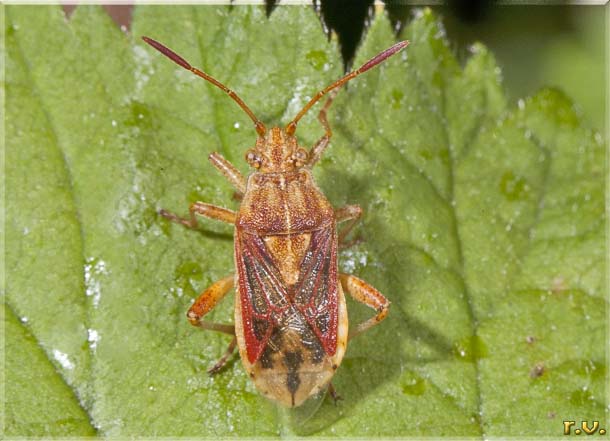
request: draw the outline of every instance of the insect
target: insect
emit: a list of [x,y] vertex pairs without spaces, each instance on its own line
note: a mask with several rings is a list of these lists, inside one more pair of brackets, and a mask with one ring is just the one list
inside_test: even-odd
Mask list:
[[[233,338],[223,356],[208,372],[217,373],[225,364],[237,345],[245,369],[260,393],[288,407],[299,406],[310,397],[326,389],[337,399],[331,380],[341,362],[349,339],[380,322],[386,317],[390,303],[379,291],[355,276],[339,273],[337,259],[338,248],[363,212],[357,204],[334,209],[315,183],[311,171],[327,147],[332,134],[327,118],[327,112],[338,89],[345,83],[380,63],[408,45],[408,41],[402,41],[385,50],[316,94],[285,128],[275,127],[268,130],[236,93],[209,75],[194,67],[167,47],[149,37],[143,37],[144,41],[179,65],[216,86],[228,94],[251,119],[258,135],[255,146],[246,152],[245,159],[253,169],[247,179],[228,161],[218,153],[210,153],[209,160],[232,183],[241,202],[238,212],[198,201],[189,206],[189,217],[181,217],[164,209],[159,212],[165,218],[190,228],[198,227],[197,215],[234,225],[234,249],[235,273],[217,281],[201,293],[187,313],[187,318],[193,326],[230,334]],[[332,91],[318,116],[325,133],[310,150],[301,147],[295,136],[297,123],[316,102]],[[235,325],[213,323],[202,319],[235,286]],[[376,311],[375,315],[349,331],[344,292]],[[337,223],[347,222],[341,231],[337,231]]]

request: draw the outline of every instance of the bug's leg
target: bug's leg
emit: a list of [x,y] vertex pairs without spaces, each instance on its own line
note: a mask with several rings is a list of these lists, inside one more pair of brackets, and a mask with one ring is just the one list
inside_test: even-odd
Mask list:
[[335,388],[332,383],[329,383],[328,388],[328,392],[331,397],[333,400],[335,405],[336,405],[338,401],[343,399],[337,392]]
[[358,205],[347,205],[335,210],[335,217],[337,222],[349,221],[345,227],[339,232],[338,240],[340,244],[348,246],[352,244],[347,244],[344,242],[345,238],[349,233],[355,225],[362,215],[363,212],[361,207]]
[[203,316],[213,309],[218,303],[234,286],[234,275],[230,275],[215,282],[200,294],[187,313],[187,318],[192,325],[207,330],[212,330],[229,334],[235,337],[235,332],[234,325],[222,324],[207,322],[202,320]]
[[236,189],[241,198],[245,192],[246,186],[246,182],[243,176],[236,167],[227,160],[220,154],[216,152],[212,152],[208,158],[213,165],[223,174]]
[[320,111],[318,115],[318,119],[322,125],[325,131],[325,133],[316,143],[309,152],[309,159],[307,163],[308,167],[313,167],[320,158],[325,150],[328,146],[332,133],[330,126],[327,119],[327,112],[335,97],[339,89],[336,89],[330,93],[328,98],[322,109]]
[[347,292],[357,301],[366,305],[377,311],[376,315],[361,323],[352,331],[350,330],[348,337],[350,339],[363,332],[382,321],[387,316],[390,303],[379,291],[364,281],[352,275],[340,274],[339,278],[343,289]]
[[194,202],[189,207],[189,218],[183,218],[175,214],[163,209],[159,210],[160,215],[174,222],[179,223],[189,228],[197,228],[198,224],[197,219],[195,215],[198,214],[213,219],[229,223],[234,224],[236,219],[236,214],[234,211],[224,208],[201,202]]
[[231,356],[234,351],[237,344],[237,338],[234,336],[222,357],[218,360],[214,366],[207,370],[208,374],[213,375],[217,373],[225,366],[227,362],[229,357]]
[[235,330],[233,325],[202,321],[203,316],[213,309],[217,304],[234,286],[234,275],[230,275],[222,279],[218,280],[200,294],[187,313],[187,318],[192,325],[203,329],[212,330],[229,334],[233,336],[232,340],[224,354],[215,364],[212,368],[208,369],[208,373],[211,375],[220,371],[234,350],[237,342],[235,335]]

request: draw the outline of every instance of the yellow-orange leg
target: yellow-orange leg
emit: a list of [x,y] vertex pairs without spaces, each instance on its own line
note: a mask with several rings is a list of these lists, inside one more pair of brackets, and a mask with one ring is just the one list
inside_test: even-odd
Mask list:
[[344,242],[345,238],[349,233],[355,225],[362,215],[363,211],[359,205],[348,205],[335,210],[335,217],[337,222],[349,221],[345,227],[340,231],[338,239],[339,243],[347,246],[351,245],[350,243],[346,244]]
[[187,318],[192,325],[203,329],[216,331],[226,333],[233,336],[232,340],[224,355],[218,361],[213,367],[207,371],[211,374],[217,373],[226,363],[229,357],[235,349],[236,341],[234,325],[225,324],[203,321],[203,317],[217,305],[234,286],[234,275],[230,275],[222,279],[218,280],[200,294],[187,313]]
[[195,215],[198,214],[213,219],[228,223],[234,224],[236,219],[236,214],[234,211],[221,207],[201,202],[194,202],[189,207],[189,218],[183,218],[162,208],[159,212],[160,215],[174,222],[179,223],[189,228],[197,228],[198,224],[197,219]]
[[234,275],[230,275],[215,282],[200,294],[187,313],[187,318],[192,325],[204,329],[217,331],[229,334],[235,336],[234,325],[220,324],[202,321],[203,316],[213,309],[218,303],[234,286]]
[[236,167],[227,160],[220,154],[216,152],[212,152],[208,158],[210,161],[227,179],[236,189],[240,199],[246,191],[246,182],[243,176]]
[[343,289],[357,301],[364,304],[377,311],[376,315],[358,325],[354,330],[350,330],[348,337],[350,339],[363,332],[382,321],[387,316],[390,303],[379,291],[364,281],[352,275],[340,274],[339,278]]

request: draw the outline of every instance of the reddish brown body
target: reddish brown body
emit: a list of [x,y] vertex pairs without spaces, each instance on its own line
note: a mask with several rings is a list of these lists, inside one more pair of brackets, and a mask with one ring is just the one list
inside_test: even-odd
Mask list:
[[250,176],[244,198],[237,216],[235,232],[235,260],[242,311],[248,320],[244,321],[248,358],[251,363],[257,360],[265,348],[276,322],[284,320],[287,312],[300,315],[319,340],[324,350],[331,355],[335,352],[337,340],[337,244],[336,227],[333,208],[316,186],[308,170],[301,170],[274,175],[257,173]]
[[[246,153],[246,159],[255,170],[246,181],[236,168],[217,153],[210,154],[210,160],[234,185],[242,202],[238,212],[200,202],[190,205],[190,218],[183,218],[164,210],[159,213],[171,220],[192,228],[197,226],[196,213],[235,225],[235,274],[220,280],[204,291],[186,314],[193,325],[230,334],[234,337],[225,354],[209,372],[214,373],[221,369],[237,345],[245,368],[261,393],[285,406],[298,406],[311,396],[328,387],[336,398],[330,382],[345,353],[348,339],[383,320],[387,314],[389,303],[376,289],[352,275],[339,274],[337,266],[338,246],[360,216],[362,210],[356,205],[334,209],[314,182],[311,170],[327,146],[332,133],[325,114],[332,101],[331,96],[318,117],[326,133],[309,151],[300,147],[294,135],[298,121],[322,96],[384,60],[406,46],[407,42],[398,43],[317,94],[285,128],[273,127],[268,131],[236,94],[208,75],[197,69],[160,43],[145,37],[145,41],[184,68],[209,81],[229,94],[251,118],[259,135],[255,147]],[[237,290],[234,326],[207,322],[202,319],[234,286]],[[377,311],[375,316],[359,325],[349,334],[344,291]],[[337,232],[337,222],[350,221],[341,232]]]
[[[289,406],[298,405],[327,385],[345,353],[348,331],[345,301],[338,279],[336,222],[333,208],[315,184],[309,170],[302,168],[273,173],[256,171],[248,179],[246,191],[237,216],[235,231],[235,256],[237,297],[236,302],[236,335],[244,366],[260,391],[267,396]],[[267,142],[277,144],[280,153],[284,134],[279,128],[272,128]]]

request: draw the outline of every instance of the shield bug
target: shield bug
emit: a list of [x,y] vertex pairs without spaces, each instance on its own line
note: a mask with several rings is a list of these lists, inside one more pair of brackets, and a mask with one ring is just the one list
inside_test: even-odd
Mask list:
[[[268,130],[236,93],[209,75],[194,67],[167,47],[149,37],[143,37],[144,41],[179,65],[216,86],[229,95],[252,120],[258,135],[255,146],[245,153],[245,159],[254,171],[245,179],[235,166],[217,153],[212,153],[208,159],[232,183],[241,202],[238,212],[201,202],[190,204],[188,218],[163,210],[159,212],[163,217],[190,228],[198,227],[196,214],[234,225],[234,248],[235,272],[211,285],[196,300],[187,313],[189,323],[201,328],[230,334],[233,338],[225,353],[209,371],[212,375],[219,371],[237,346],[245,369],[261,393],[287,407],[299,406],[308,398],[327,388],[335,398],[334,390],[330,382],[344,355],[348,340],[378,323],[386,317],[390,303],[379,291],[355,276],[339,273],[337,259],[338,248],[363,212],[356,204],[334,209],[315,183],[311,171],[327,147],[332,134],[326,114],[339,87],[406,47],[407,41],[400,42],[385,50],[316,94],[284,128],[274,127]],[[318,116],[325,133],[310,150],[301,147],[295,136],[297,123],[314,104],[331,91],[329,97]],[[235,286],[235,325],[220,324],[204,321],[204,317]],[[349,331],[344,292],[376,311],[375,315]],[[337,231],[337,223],[346,222],[342,230]]]

